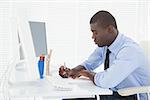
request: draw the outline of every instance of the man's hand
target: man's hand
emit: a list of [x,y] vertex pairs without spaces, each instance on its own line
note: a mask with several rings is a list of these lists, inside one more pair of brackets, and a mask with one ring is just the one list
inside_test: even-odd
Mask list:
[[94,84],[94,77],[96,73],[88,71],[89,70],[85,70],[84,66],[79,65],[79,66],[76,67],[72,69],[67,68],[63,66],[62,65],[59,69],[59,75],[64,78],[67,78],[72,77],[73,79],[77,78],[81,76],[87,77],[92,81],[93,81]]
[[62,65],[59,69],[59,75],[63,78],[68,78],[69,77],[68,72],[69,74],[70,69],[63,66]]
[[78,65],[78,66],[70,70],[68,74],[69,74],[69,76],[73,78],[73,79],[78,78],[81,76],[80,73],[80,71],[85,70],[85,67],[80,65]]
[[69,76],[70,77],[74,79],[80,77],[81,75],[80,74],[80,70],[75,69],[71,69],[68,74]]
[[84,69],[86,69],[82,66],[80,65],[72,69],[67,68],[63,66],[62,65],[59,69],[59,75],[64,78],[72,77],[74,79],[80,77],[80,71]]

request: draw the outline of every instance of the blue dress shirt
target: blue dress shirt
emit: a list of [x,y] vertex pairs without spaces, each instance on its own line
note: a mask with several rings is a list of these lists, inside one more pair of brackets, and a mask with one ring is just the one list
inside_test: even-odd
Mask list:
[[[142,50],[138,44],[131,39],[119,33],[116,39],[115,40],[109,47],[97,47],[94,52],[90,55],[88,59],[81,64],[83,66],[88,70],[91,71],[103,64],[105,60],[106,52],[107,48],[111,51],[110,55],[109,56],[109,68],[106,70],[105,70],[102,72],[97,73],[94,78],[94,83],[98,86],[104,88],[109,88],[114,91],[116,91],[119,89],[130,87],[147,86],[149,85],[150,87],[150,68]],[[142,100],[147,96],[141,95],[139,95],[143,98]]]

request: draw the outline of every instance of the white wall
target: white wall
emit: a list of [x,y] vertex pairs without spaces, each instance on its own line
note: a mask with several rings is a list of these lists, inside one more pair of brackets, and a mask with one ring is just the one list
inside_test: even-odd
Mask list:
[[117,21],[119,31],[131,37],[137,41],[142,40],[148,40],[148,3],[139,1],[135,2],[112,2],[104,1],[88,2],[82,1],[84,2],[68,2],[31,2],[27,1],[29,2],[14,2],[13,5],[14,9],[14,13],[18,13],[16,15],[20,17],[24,20],[35,20],[46,21],[48,49],[53,49],[53,53],[52,60],[53,63],[58,64],[63,63],[64,61],[68,63],[70,65],[76,65],[85,60],[94,49],[95,46],[92,39],[91,38],[92,34],[90,31],[89,21],[93,14],[100,10],[107,10],[113,14]]
[[[114,1],[110,2],[106,1],[99,1],[97,2],[80,2],[79,5],[79,31],[80,43],[78,46],[78,62],[82,61],[82,60],[87,58],[91,51],[93,51],[94,47],[94,44],[92,39],[91,38],[92,34],[90,31],[89,21],[91,17],[94,14],[98,11],[101,10],[106,10],[113,14],[113,15],[116,19],[118,28],[120,33],[122,33],[130,37],[136,41],[139,42],[145,40],[145,41],[150,40],[150,38],[148,30],[148,6],[147,2],[143,2],[139,1],[135,2],[130,2]],[[102,68],[101,68],[95,71],[104,69]],[[144,44],[147,45],[149,44]],[[80,51],[83,50],[85,51]]]
[[78,29],[78,3],[74,2],[49,2],[48,5],[48,16],[47,29],[48,35],[47,33],[48,41],[48,48],[52,48],[53,49],[52,62],[56,63],[63,64],[63,62],[66,62],[67,65],[73,65],[76,63],[77,57],[77,49],[78,32],[79,34]]
[[[150,34],[149,33],[150,33],[150,28],[149,28],[150,27],[150,2],[148,3],[148,34],[147,37],[148,37],[149,45],[148,44],[149,48],[150,48]],[[149,58],[149,63],[150,63],[150,54],[148,50],[148,58]],[[150,50],[150,49],[149,49]]]
[[11,30],[10,26],[9,21],[10,23],[9,17],[10,19],[10,9],[9,7],[10,3],[6,2],[1,2],[0,0],[0,100],[4,99],[1,97],[3,96],[2,93],[2,87],[1,85],[3,80],[5,80],[5,79],[4,75],[7,69],[7,66],[10,59],[10,54],[11,56],[10,51],[11,51],[10,44],[10,38],[11,40],[10,36],[11,38],[10,33],[11,33],[10,28]]
[[[138,11],[138,2],[116,2],[114,1],[110,2],[104,1],[100,1],[102,2],[83,2],[79,3],[79,30],[80,44],[78,46],[78,58],[79,56],[78,62],[83,59],[87,58],[87,57],[93,48],[94,46],[93,40],[91,39],[92,35],[92,33],[90,31],[89,21],[90,19],[97,11],[102,10],[106,10],[113,14],[116,19],[119,31],[120,32],[129,36],[136,40],[138,36],[138,26],[137,22],[138,18],[137,16],[139,12]],[[79,47],[80,48],[82,48],[80,49],[84,51],[80,51]]]

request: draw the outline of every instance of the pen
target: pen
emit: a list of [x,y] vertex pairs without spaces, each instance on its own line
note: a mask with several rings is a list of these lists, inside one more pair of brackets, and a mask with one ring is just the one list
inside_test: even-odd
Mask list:
[[64,69],[66,69],[66,63],[64,61]]

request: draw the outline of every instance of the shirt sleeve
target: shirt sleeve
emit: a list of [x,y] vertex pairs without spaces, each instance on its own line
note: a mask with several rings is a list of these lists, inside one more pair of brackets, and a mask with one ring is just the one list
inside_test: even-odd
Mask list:
[[84,66],[86,69],[90,71],[95,69],[96,68],[101,64],[102,64],[103,60],[102,62],[103,50],[103,48],[97,47],[94,51],[88,58],[87,60],[86,60],[82,63],[80,65]]
[[107,70],[104,71],[96,74],[94,77],[94,81],[96,85],[101,87],[104,88],[114,88],[116,86],[131,74],[134,70],[140,66],[141,66],[143,60],[142,53],[138,51],[134,50],[135,49],[131,47],[128,47],[121,49],[117,55],[116,58]]

